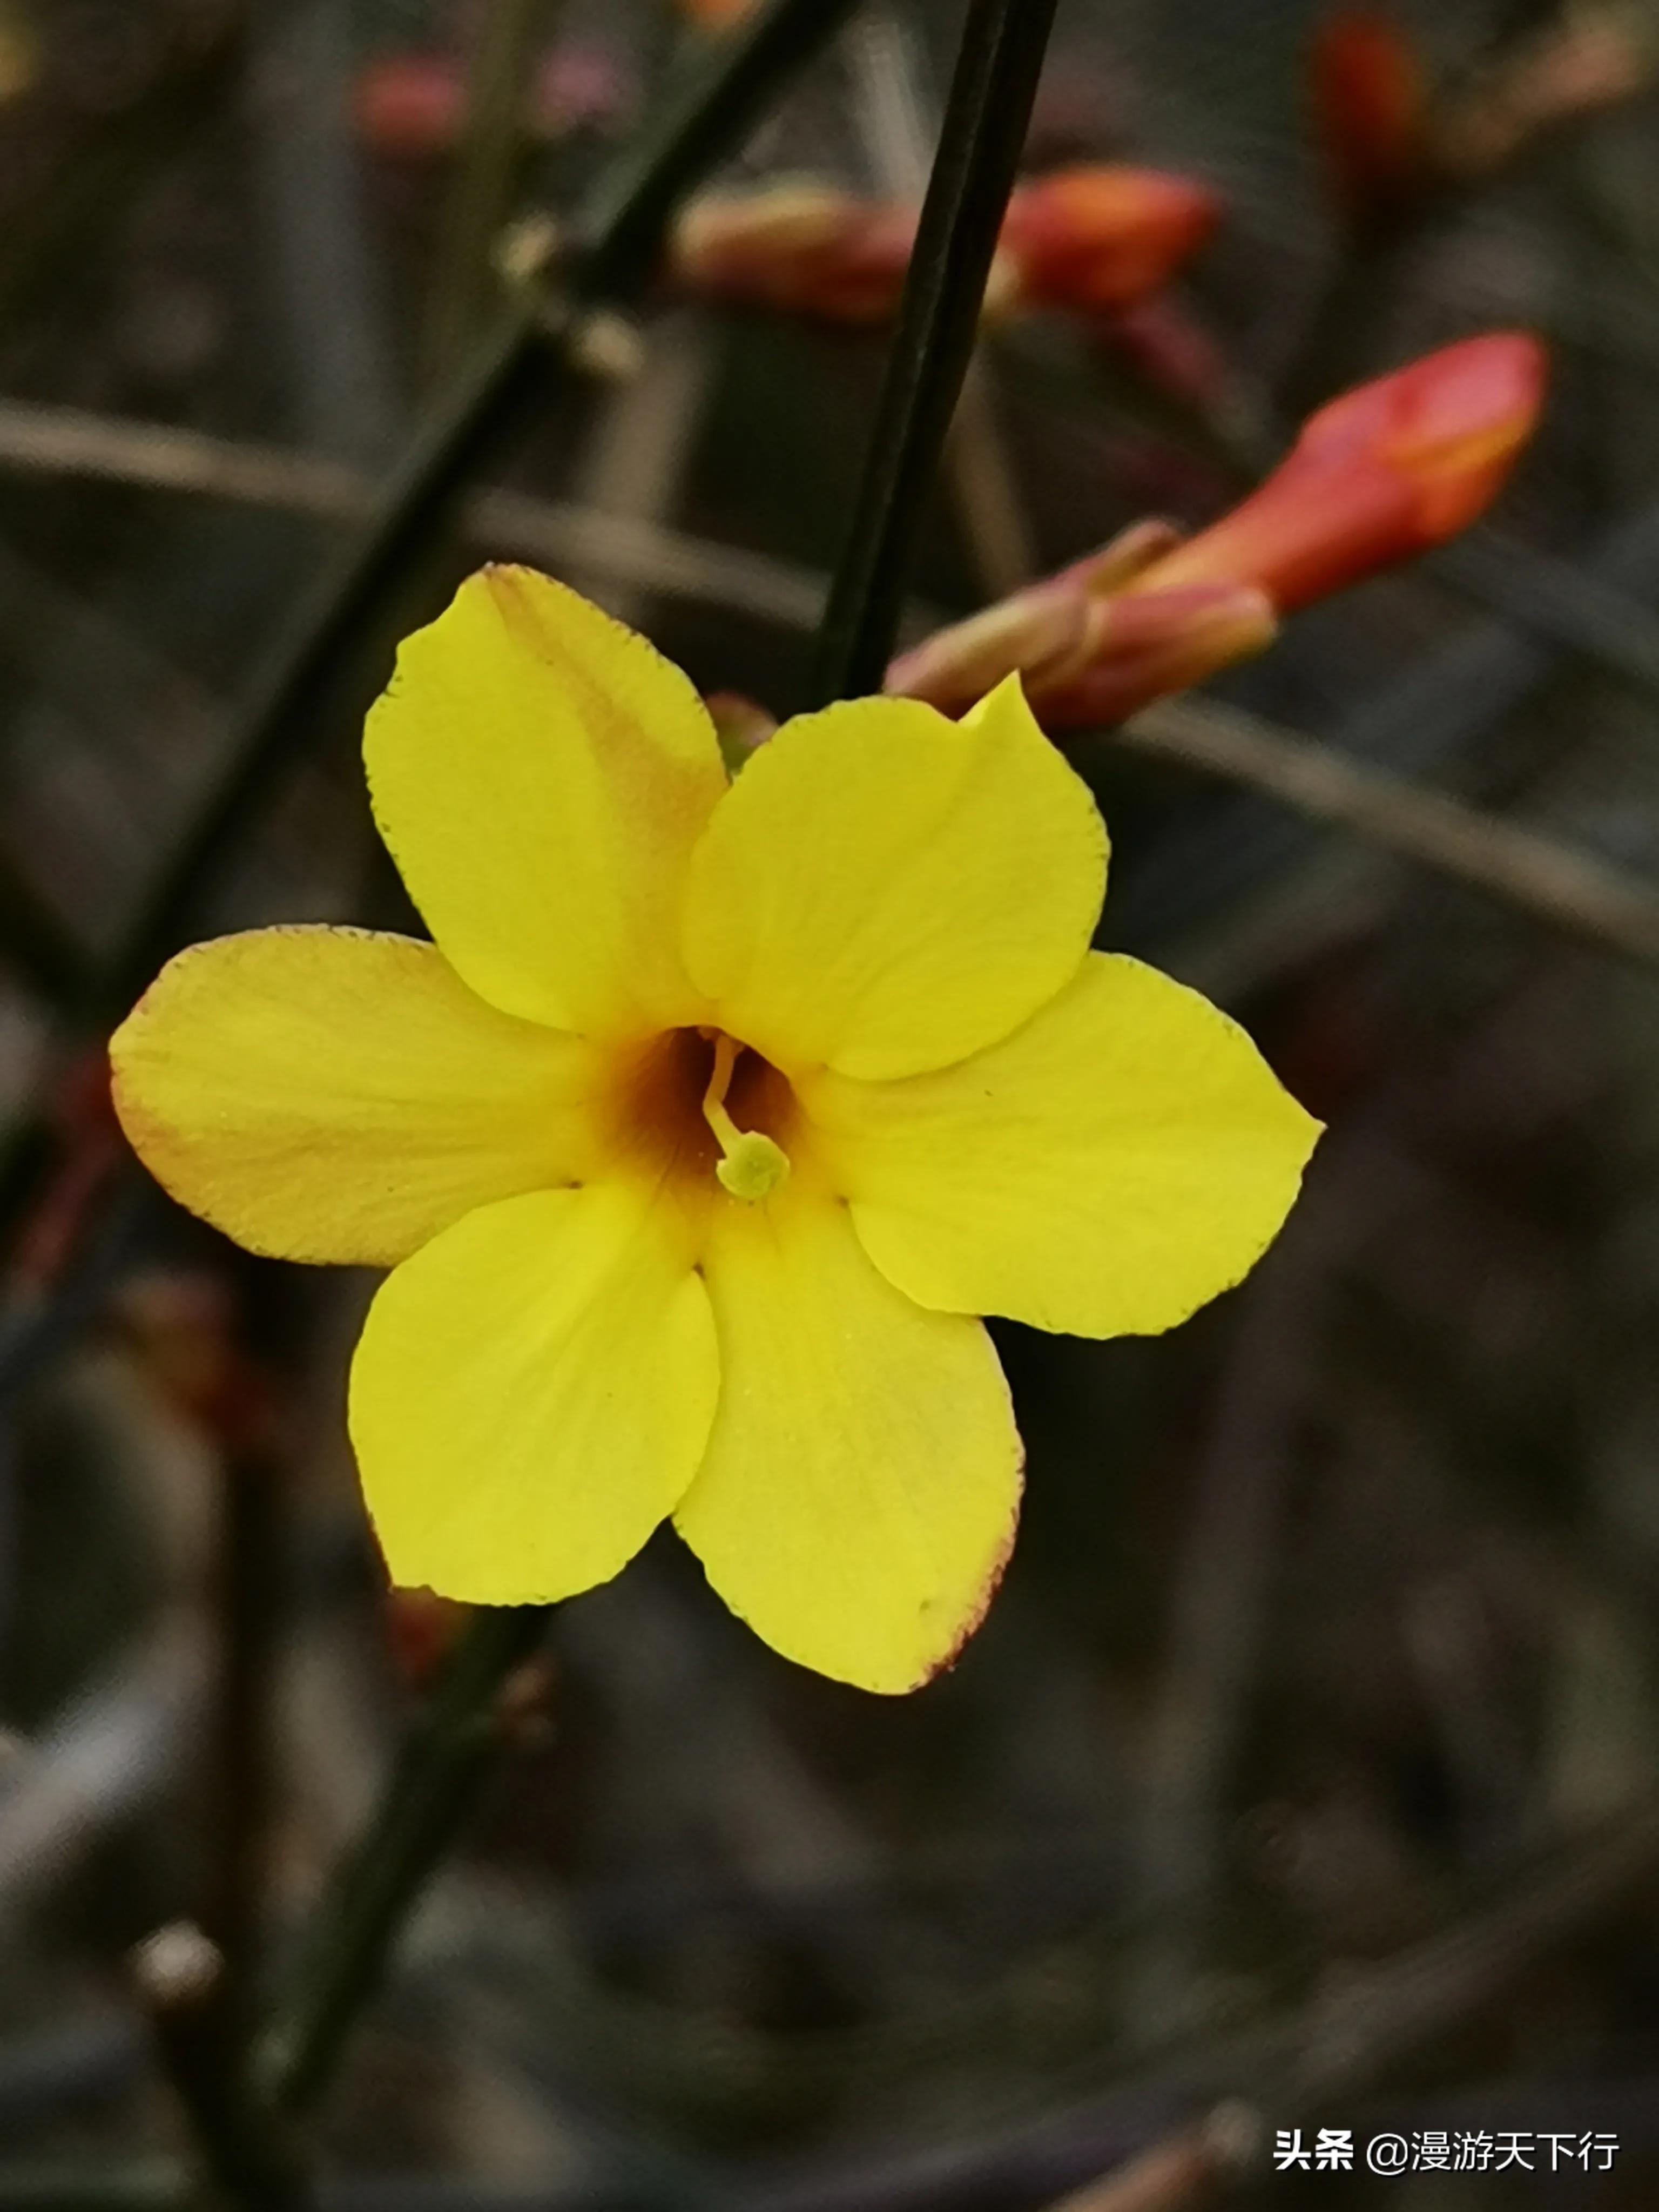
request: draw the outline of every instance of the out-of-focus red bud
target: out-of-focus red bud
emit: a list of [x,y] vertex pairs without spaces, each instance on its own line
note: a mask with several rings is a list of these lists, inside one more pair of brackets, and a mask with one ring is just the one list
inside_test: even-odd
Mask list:
[[1310,418],[1288,458],[1256,493],[1208,529],[1184,542],[1167,522],[1139,523],[1097,554],[929,639],[893,663],[884,688],[959,714],[1011,672],[1018,672],[1037,720],[1054,732],[1117,721],[1152,699],[1188,687],[1271,643],[1281,615],[1450,537],[1473,520],[1496,494],[1538,417],[1547,368],[1542,347],[1525,333],[1498,333],[1455,344],[1338,398]]
[[1208,239],[1219,217],[1216,195],[1192,179],[1158,171],[1113,165],[1087,165],[1062,169],[1018,187],[1011,199],[1001,236],[1001,246],[1016,265],[1022,299],[1034,304],[1095,312],[1118,310],[1159,289]]
[[466,91],[455,61],[444,56],[407,54],[387,57],[366,65],[357,78],[355,97],[355,120],[360,137],[377,152],[401,158],[428,158],[443,153],[457,143],[465,113]]
[[[366,64],[356,79],[354,106],[356,132],[375,152],[402,159],[432,159],[453,150],[465,127],[468,94],[464,64],[453,54],[406,52],[385,56]],[[522,123],[538,138],[551,138],[578,126],[611,127],[625,117],[632,103],[632,90],[613,59],[601,49],[564,42],[546,52],[528,83]]]
[[1282,615],[1443,542],[1474,520],[1495,496],[1536,423],[1547,373],[1544,348],[1528,333],[1494,333],[1452,345],[1338,398],[1310,418],[1285,463],[1243,503],[1146,570],[1129,588],[1139,592],[1218,580],[1255,586]]
[[420,1692],[430,1684],[468,1619],[468,1607],[424,1589],[392,1588],[385,1595],[382,1615],[388,1647],[397,1672],[411,1688]]
[[1047,731],[1060,732],[1108,726],[1123,720],[1154,699],[1190,688],[1237,661],[1255,656],[1271,645],[1279,629],[1273,607],[1263,593],[1249,586],[1218,583],[1115,596],[1100,604],[1093,651],[1084,665],[1070,673],[1039,676],[1026,687],[1033,712]]
[[757,0],[678,0],[681,11],[700,27],[709,30],[719,30],[735,24],[752,10]]
[[1234,661],[1265,649],[1277,630],[1273,610],[1260,590],[1215,581],[1132,596],[1127,587],[1177,538],[1170,525],[1149,522],[1136,526],[1100,552],[929,639],[894,663],[885,681],[888,692],[922,699],[950,714],[963,713],[1010,673],[1019,672],[1029,703],[1045,728],[1060,732],[1118,720],[1155,697],[1188,687]]
[[[670,272],[690,289],[708,295],[836,322],[871,324],[890,320],[896,308],[915,240],[918,214],[913,206],[868,200],[830,183],[800,179],[779,180],[742,193],[707,194],[692,202],[675,228],[669,251]],[[1219,212],[1213,195],[1187,179],[1146,170],[1098,167],[1066,170],[1016,190],[987,289],[985,313],[992,320],[1029,304],[1061,307],[1093,314],[1115,313],[1156,289],[1208,234]]]
[[914,241],[916,216],[910,208],[864,199],[839,187],[808,179],[778,181],[746,192],[703,195],[690,203],[674,228],[668,256],[671,273],[687,287],[708,296],[842,323],[877,324],[891,317],[899,299]]
[[895,660],[888,671],[884,688],[890,694],[920,699],[951,715],[964,712],[1011,672],[1021,672],[1029,696],[1036,679],[1048,671],[1081,666],[1091,643],[1097,611],[1086,588],[1067,574],[1021,591],[933,635]]
[[1435,180],[1429,87],[1415,49],[1391,18],[1369,9],[1344,7],[1329,13],[1316,29],[1310,54],[1310,78],[1315,123],[1334,192],[1348,220],[1362,230],[1386,227],[1407,212]]

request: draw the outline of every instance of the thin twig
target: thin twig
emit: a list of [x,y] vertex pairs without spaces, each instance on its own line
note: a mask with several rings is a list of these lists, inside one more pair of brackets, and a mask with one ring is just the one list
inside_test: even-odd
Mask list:
[[1346,827],[1372,843],[1428,865],[1443,874],[1487,890],[1546,921],[1646,963],[1659,963],[1659,887],[1592,855],[1577,852],[1452,797],[1359,764],[1340,752],[1234,708],[1185,698],[1160,701],[1115,732],[1112,742],[1218,776],[1281,800],[1302,813]]
[[477,1785],[503,1741],[501,1693],[511,1674],[532,1656],[544,1634],[551,1607],[481,1608],[454,1650],[426,1711],[408,1742],[365,1836],[319,1912],[293,1992],[260,2044],[256,2063],[262,2095],[280,2109],[308,2106],[325,2087],[360,2008],[372,1993],[407,1914],[477,1801]]
[[[969,363],[944,452],[947,483],[984,598],[994,602],[1032,580],[1037,565],[1031,531],[996,413],[994,385],[982,347]],[[868,10],[850,31],[845,46],[854,78],[858,118],[872,170],[884,194],[915,204],[926,191],[932,122],[915,33],[889,9]]]
[[1591,568],[1553,556],[1489,529],[1476,529],[1441,550],[1425,563],[1425,571],[1529,632],[1576,652],[1648,693],[1659,693],[1659,620],[1638,594],[1601,579]]
[[895,641],[905,573],[974,345],[987,282],[1029,121],[1055,9],[1055,0],[971,0],[928,191],[923,206],[866,463],[820,641],[815,685],[820,701],[878,690]]
[[297,2157],[267,2113],[251,2098],[238,2068],[239,2039],[225,2031],[223,1957],[201,1930],[185,1922],[162,1928],[137,1948],[131,1960],[134,1977],[149,2015],[165,2069],[191,2123],[193,2143],[213,2183],[243,2212],[303,2212],[312,2201]]
[[[358,522],[374,503],[371,481],[351,467],[317,455],[27,401],[0,400],[0,468],[121,483],[262,506],[328,520]],[[692,600],[795,630],[815,630],[822,617],[829,581],[823,573],[772,556],[714,543],[642,518],[603,514],[576,503],[548,501],[504,489],[483,490],[467,497],[459,519],[467,536],[484,550],[520,554],[556,569],[590,571],[624,587]],[[917,610],[911,619],[922,627],[945,619]]]
[[227,1450],[220,1473],[219,1559],[216,1608],[219,1627],[211,1768],[216,1878],[208,1927],[224,1959],[224,2008],[232,2035],[243,2048],[249,2027],[263,1912],[275,1793],[273,1686],[283,1595],[285,1470],[266,1439]]

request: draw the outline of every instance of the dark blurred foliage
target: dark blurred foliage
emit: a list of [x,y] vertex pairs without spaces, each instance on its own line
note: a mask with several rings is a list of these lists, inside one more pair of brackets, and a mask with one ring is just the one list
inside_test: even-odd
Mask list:
[[[1154,958],[1237,1011],[1330,1132],[1284,1241],[1249,1285],[1168,1339],[1093,1346],[997,1329],[1030,1453],[1024,1534],[991,1617],[948,1679],[892,1705],[793,1670],[726,1616],[672,1538],[556,1620],[551,1727],[520,1748],[415,1923],[330,2108],[325,2144],[341,2174],[456,2176],[453,2202],[985,2207],[1036,2206],[1230,2087],[1227,2052],[1521,1882],[1538,1855],[1642,1802],[1659,1778],[1659,980],[1280,810],[1111,753],[1080,752],[1113,830],[1115,876],[1101,941]],[[0,9],[0,869],[85,958],[108,956],[225,751],[254,665],[342,527],[308,512],[304,457],[380,469],[490,302],[477,272],[507,216],[571,199],[649,106],[689,30],[658,0],[526,8],[505,111],[465,112],[486,9],[397,0],[8,0]],[[1542,433],[1498,512],[1459,550],[1297,619],[1273,653],[1219,688],[1259,712],[1641,868],[1659,862],[1659,99],[1644,89],[1430,192],[1380,239],[1347,228],[1307,109],[1310,0],[1066,0],[1030,156],[1157,162],[1212,185],[1227,216],[1174,302],[1225,368],[1207,410],[1061,320],[1023,323],[994,344],[981,422],[1036,571],[1055,568],[1148,510],[1206,519],[1317,398],[1468,331],[1521,323],[1550,339],[1556,379]],[[187,1375],[208,1355],[249,1362],[281,1404],[277,1784],[264,1933],[279,1960],[410,1712],[422,1625],[390,1622],[343,1440],[341,1382],[367,1280],[251,1262],[153,1200],[102,1231],[74,1306],[21,1376],[0,1362],[0,2150],[17,2158],[149,2155],[179,2140],[122,1980],[123,1950],[211,1887],[222,1812],[205,1759],[214,1534],[239,1446]],[[562,385],[496,480],[538,504],[428,549],[402,628],[489,550],[541,558],[640,625],[701,682],[790,711],[805,696],[811,627],[781,618],[836,553],[884,355],[880,333],[834,334],[664,299],[647,304],[636,380]],[[1449,2176],[1344,2184],[1352,2202],[1644,2204],[1659,2184],[1659,1867],[1319,2122],[1613,2130],[1624,2146],[1612,2176]],[[356,679],[297,753],[258,834],[228,860],[203,929],[301,917],[408,923],[367,822],[355,742],[397,631],[364,639]],[[803,85],[741,161],[891,188],[880,88],[935,112],[959,13],[909,0]],[[40,405],[282,450],[261,497],[165,489],[52,458]],[[1449,98],[1556,19],[1510,0],[1422,0],[1395,15]],[[19,969],[0,975],[0,1107],[18,1121],[61,1073],[53,1010]],[[914,582],[919,604],[959,612],[1000,589],[995,557],[941,494]],[[70,1114],[52,1174],[94,1139]],[[573,507],[627,525],[576,542]],[[1339,2185],[1291,2174],[1259,2201]],[[52,1291],[20,1279],[10,1327]]]

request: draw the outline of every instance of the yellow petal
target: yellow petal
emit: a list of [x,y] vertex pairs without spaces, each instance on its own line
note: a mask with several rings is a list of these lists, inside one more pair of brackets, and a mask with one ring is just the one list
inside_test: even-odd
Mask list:
[[467,988],[433,945],[403,938],[330,927],[283,927],[233,936],[189,949],[169,963],[111,1041],[115,1101],[124,1127],[142,1159],[173,1197],[254,1251],[292,1260],[384,1265],[398,1261],[471,1208],[515,1193],[567,1182],[588,1170],[591,1145],[585,1101],[596,1079],[597,1052],[577,1039],[501,1014]]
[[527,569],[495,566],[468,580],[445,615],[402,643],[392,685],[368,716],[364,750],[375,817],[414,900],[447,957],[477,992],[504,1011],[592,1035],[635,1035],[698,1018],[681,967],[676,932],[687,857],[726,781],[713,726],[689,680],[639,637],[566,588]]
[[1013,678],[956,724],[917,701],[856,700],[788,723],[755,757],[718,807],[692,861],[686,928],[687,965],[718,1006],[720,1025],[790,1072],[823,1062],[859,1078],[890,1078],[947,1065],[1006,1035],[1062,987],[1080,963],[1098,914],[1104,885],[1105,831],[1087,789],[1037,728]]
[[392,1272],[375,1297],[352,1366],[349,1422],[371,1516],[393,1580],[466,1601],[501,1605],[554,1601],[610,1578],[630,1559],[687,1489],[705,1446],[718,1389],[718,1363],[709,1304],[681,1224],[640,1188],[600,1186],[514,1198],[469,1215]]
[[704,1464],[675,1519],[721,1598],[775,1650],[805,1666],[873,1692],[900,1692],[918,1686],[948,1662],[981,1617],[1012,1546],[1019,1500],[1021,1451],[1005,1383],[989,1340],[978,1322],[922,1310],[884,1282],[858,1246],[842,1207],[793,1182],[763,1205],[718,1208],[705,1264],[720,1344],[721,1396]]
[[1196,993],[1128,957],[1093,953],[1069,988],[1016,1035],[953,1069],[884,1086],[820,1076],[803,1095],[828,1171],[848,1198],[862,1245],[891,1283],[929,1308],[1008,1316],[1042,1328],[1095,1337],[1162,1332],[1240,1280],[1278,1233],[1321,1127],[1281,1086],[1243,1030]]

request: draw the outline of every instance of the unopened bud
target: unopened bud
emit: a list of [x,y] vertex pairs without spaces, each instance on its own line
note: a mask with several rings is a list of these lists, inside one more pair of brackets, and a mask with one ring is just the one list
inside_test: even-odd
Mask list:
[[375,152],[406,159],[435,157],[454,146],[463,127],[466,104],[465,82],[453,62],[441,56],[407,54],[391,56],[367,65],[356,82],[353,103],[356,128],[366,144]]
[[695,24],[704,30],[717,31],[734,26],[752,10],[757,0],[678,0],[679,9]]
[[[960,714],[1012,673],[1019,673],[1028,702],[1043,728],[1054,732],[1112,724],[1154,698],[1200,682],[1220,668],[1263,650],[1277,632],[1273,608],[1255,588],[1213,583],[1139,595],[1112,588],[1112,547],[1046,583],[1029,589],[933,637],[894,663],[885,683],[889,692],[922,699],[951,714]],[[1169,526],[1145,526],[1162,538]]]
[[890,319],[901,293],[914,242],[916,216],[910,207],[866,200],[833,185],[805,179],[776,181],[749,192],[706,194],[690,202],[674,228],[669,251],[670,271],[682,284],[702,295],[842,323],[878,323]]
[[1539,341],[1526,333],[1487,335],[1450,346],[1336,398],[1309,419],[1287,459],[1248,500],[1143,573],[1130,589],[1153,592],[1198,582],[1228,581],[1261,588],[1281,615],[1446,540],[1473,521],[1497,495],[1535,425],[1542,400],[1547,362]]
[[1219,217],[1216,196],[1194,180],[1163,172],[1113,165],[1088,165],[1063,169],[1017,188],[1011,200],[1001,235],[1002,248],[1015,265],[1023,301],[1096,313],[1119,309],[1160,289],[1208,238]]
[[1153,700],[1200,684],[1221,669],[1263,652],[1277,635],[1278,623],[1270,602],[1255,587],[1214,583],[1116,596],[1101,605],[1095,649],[1081,669],[1027,685],[1029,704],[1045,729],[1056,732],[1113,726]]
[[888,693],[919,699],[952,716],[966,711],[1006,677],[1018,672],[1024,679],[1027,693],[1040,673],[1081,665],[1089,652],[1096,616],[1088,589],[1068,575],[1025,589],[933,635],[894,661],[884,686]]
[[1407,215],[1437,180],[1437,167],[1431,146],[1429,88],[1415,48],[1393,19],[1364,7],[1341,7],[1328,14],[1316,29],[1310,54],[1310,86],[1315,121],[1335,197],[1352,228],[1363,233],[1386,229]]

